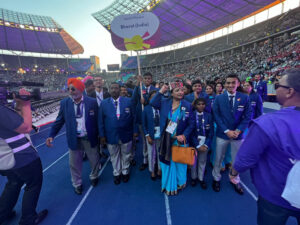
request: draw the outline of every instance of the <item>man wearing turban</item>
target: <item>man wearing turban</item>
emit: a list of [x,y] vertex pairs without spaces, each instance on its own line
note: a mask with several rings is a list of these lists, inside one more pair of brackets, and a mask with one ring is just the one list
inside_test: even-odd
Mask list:
[[68,81],[68,86],[69,96],[61,101],[59,113],[55,121],[52,126],[49,137],[46,141],[47,147],[52,147],[52,143],[54,138],[58,133],[64,124],[66,124],[66,133],[69,152],[69,159],[72,183],[76,194],[82,194],[83,189],[82,180],[82,169],[83,155],[85,151],[91,166],[90,181],[92,186],[96,186],[98,182],[98,174],[100,166],[100,158],[98,150],[97,152],[98,134],[98,105],[95,99],[87,96],[83,96],[83,94],[85,87],[83,82],[76,78],[70,78]]

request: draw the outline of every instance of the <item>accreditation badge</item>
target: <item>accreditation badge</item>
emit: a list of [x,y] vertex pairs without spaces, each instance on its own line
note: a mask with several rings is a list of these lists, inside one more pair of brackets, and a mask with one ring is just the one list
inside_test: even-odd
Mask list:
[[154,136],[155,139],[159,139],[160,137],[160,126],[156,126],[155,128],[154,126],[154,133],[155,131]]
[[177,123],[172,121],[170,121],[166,129],[166,133],[167,132],[171,134],[173,134],[175,131],[177,127]]
[[206,137],[204,136],[200,136],[200,135],[196,138],[198,138],[199,145],[201,146],[205,144]]

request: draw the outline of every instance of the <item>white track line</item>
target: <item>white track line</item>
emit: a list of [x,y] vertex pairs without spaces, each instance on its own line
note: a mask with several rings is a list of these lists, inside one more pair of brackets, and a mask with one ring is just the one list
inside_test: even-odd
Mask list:
[[[45,142],[43,143],[42,143],[37,146],[34,147],[37,148],[38,148],[46,144]],[[62,133],[58,135],[54,138],[55,140],[58,136],[59,137],[63,135],[67,133],[65,132]]]
[[240,182],[246,190],[253,198],[256,202],[258,199],[254,193],[240,180]]
[[69,154],[69,151],[66,152],[66,153],[59,158],[46,168],[43,170],[43,174],[45,172],[59,161],[67,155]]
[[164,195],[165,201],[166,211],[167,223],[168,225],[172,225],[171,215],[169,203],[168,197],[165,193]]
[[[83,205],[93,188],[93,186],[90,186],[90,187],[77,207],[71,217],[66,224],[67,225],[71,225],[71,224],[77,215]],[[105,168],[107,164],[110,159],[110,157],[108,157],[108,158],[101,170],[98,176],[99,177],[100,177]]]

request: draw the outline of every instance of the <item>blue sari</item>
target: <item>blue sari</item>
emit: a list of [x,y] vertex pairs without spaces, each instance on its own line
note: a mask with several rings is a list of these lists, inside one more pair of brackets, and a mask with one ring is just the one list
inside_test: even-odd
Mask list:
[[[175,163],[171,158],[170,162],[170,166],[162,162],[160,162],[162,173],[162,192],[164,192],[168,195],[176,195],[178,192],[178,190],[182,189],[186,186],[187,174],[187,164]],[[181,102],[179,106],[172,114],[170,112],[168,116],[168,117],[171,121],[179,123],[177,122],[182,118],[181,107]],[[176,129],[172,135],[173,138],[176,134]],[[177,145],[177,139],[173,144],[173,145]]]

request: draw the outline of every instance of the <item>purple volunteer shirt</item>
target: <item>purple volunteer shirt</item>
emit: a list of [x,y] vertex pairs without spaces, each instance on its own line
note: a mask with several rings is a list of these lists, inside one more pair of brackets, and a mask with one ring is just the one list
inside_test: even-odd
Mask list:
[[240,149],[237,154],[234,167],[240,173],[248,169],[250,169],[252,180],[260,196],[265,199],[274,204],[288,209],[295,210],[300,212],[300,210],[293,207],[284,199],[281,196],[284,189],[288,174],[293,165],[291,160],[300,160],[300,107],[287,107],[275,112],[264,115],[253,121],[250,127],[249,132]]

